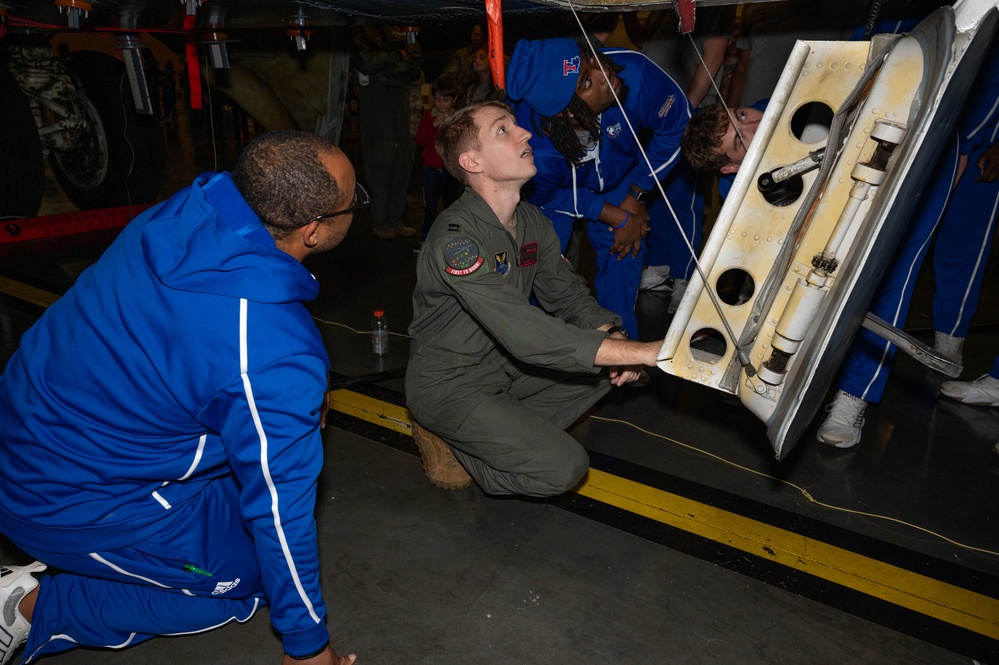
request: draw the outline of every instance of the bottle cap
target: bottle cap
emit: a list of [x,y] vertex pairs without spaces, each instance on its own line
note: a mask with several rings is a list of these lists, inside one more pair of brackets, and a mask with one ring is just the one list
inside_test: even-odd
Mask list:
[[384,314],[383,310],[376,310],[373,312],[373,316],[377,317],[381,317],[385,315]]

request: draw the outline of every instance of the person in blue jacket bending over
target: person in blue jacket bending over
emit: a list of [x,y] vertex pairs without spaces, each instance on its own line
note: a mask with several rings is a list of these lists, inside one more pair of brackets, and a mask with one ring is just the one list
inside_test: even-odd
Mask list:
[[[638,333],[634,308],[644,264],[644,236],[648,231],[648,214],[643,201],[679,160],[679,142],[691,112],[680,86],[643,54],[621,48],[602,48],[595,53],[570,38],[539,41],[521,40],[515,47],[507,75],[507,95],[515,104],[516,123],[532,132],[531,145],[538,173],[524,189],[527,200],[538,206],[553,223],[565,253],[575,218],[588,220],[587,234],[597,256],[595,287],[597,303],[621,316],[623,326],[633,339]],[[628,122],[637,133],[650,133],[646,161]]]
[[[28,330],[0,378],[0,531],[37,562],[25,567],[0,566],[0,665],[8,663],[22,643],[25,662],[78,646],[125,648],[159,635],[203,632],[233,621],[244,622],[268,604],[271,623],[283,642],[283,663],[350,665],[356,656],[338,656],[331,648],[322,591],[314,510],[323,454],[321,431],[327,409],[329,361],[323,340],[303,302],[315,299],[320,285],[301,262],[308,256],[335,247],[346,235],[354,211],[367,203],[348,158],[333,144],[312,134],[288,131],[263,134],[247,146],[232,173],[203,173],[193,184],[132,220],[95,265]],[[35,579],[47,565],[64,572]]]
[[989,262],[999,208],[999,44],[994,44],[981,67],[978,76],[957,124],[960,150],[965,167],[941,221],[933,256],[933,269],[935,290],[932,309],[933,326],[935,331],[935,349],[959,364],[963,364],[963,345],[973,317],[977,310],[986,267]]

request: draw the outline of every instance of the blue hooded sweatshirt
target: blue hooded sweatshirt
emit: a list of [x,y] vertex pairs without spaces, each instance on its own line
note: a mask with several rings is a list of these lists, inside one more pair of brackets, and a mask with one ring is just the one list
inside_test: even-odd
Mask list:
[[289,653],[308,653],[327,641],[314,516],[316,484],[322,465],[320,414],[330,364],[320,334],[302,303],[318,296],[318,283],[299,261],[279,249],[226,174],[207,173],[179,193],[133,220],[94,266],[27,331],[0,379],[0,531],[24,546],[52,552],[83,553],[114,549],[135,543],[157,531],[157,524],[219,477],[233,473],[242,489],[239,509],[253,539],[273,622]]

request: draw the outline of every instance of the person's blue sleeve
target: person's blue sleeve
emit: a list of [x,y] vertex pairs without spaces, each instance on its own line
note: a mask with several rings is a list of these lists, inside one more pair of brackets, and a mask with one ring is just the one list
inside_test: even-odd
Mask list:
[[994,139],[992,134],[999,109],[999,46],[993,46],[986,57],[958,123],[959,148],[961,154],[968,155],[975,148],[983,144],[991,144]]
[[[629,87],[625,108],[633,124],[652,134],[646,152],[648,163],[640,155],[637,164],[626,179],[626,185],[634,184],[644,190],[650,190],[667,175],[680,158],[680,141],[691,114],[690,106],[682,90],[663,70],[641,53],[629,52],[619,58],[626,66],[621,76],[626,76]],[[609,50],[609,54],[614,59],[615,52]],[[611,202],[618,206],[620,200]]]
[[534,150],[534,160],[537,172],[530,182],[523,190],[527,200],[549,214],[559,213],[575,217],[590,219],[597,219],[601,212],[604,198],[583,186],[576,186],[573,180],[573,168],[558,151],[545,141],[549,147]]
[[263,584],[270,606],[271,623],[282,638],[286,654],[305,655],[321,649],[330,639],[325,622],[326,610],[321,591],[315,510],[317,480],[322,467],[323,453],[319,424],[322,401],[328,386],[325,362],[315,356],[301,355],[283,358],[280,362],[248,371],[215,398],[209,407],[220,426],[220,434],[230,463],[241,486],[240,510],[254,541]]

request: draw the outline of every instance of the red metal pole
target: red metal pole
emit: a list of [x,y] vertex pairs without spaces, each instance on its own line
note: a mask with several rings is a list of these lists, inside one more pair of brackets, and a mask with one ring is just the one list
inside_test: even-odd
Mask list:
[[488,51],[493,82],[497,88],[505,89],[505,61],[503,41],[502,6],[502,0],[485,0],[488,24]]

